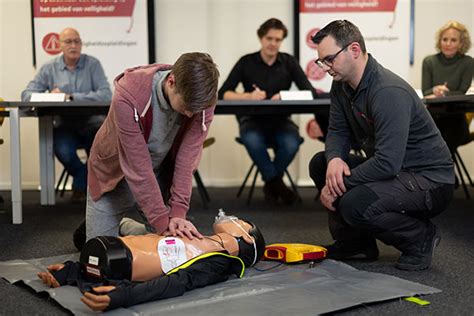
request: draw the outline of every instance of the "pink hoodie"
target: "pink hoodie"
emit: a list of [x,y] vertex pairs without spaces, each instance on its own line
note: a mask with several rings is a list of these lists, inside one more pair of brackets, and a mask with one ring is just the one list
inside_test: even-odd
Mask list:
[[[146,216],[150,224],[160,233],[167,229],[171,217],[185,218],[191,197],[193,172],[197,168],[202,152],[202,146],[213,118],[215,106],[195,115],[191,118],[184,117],[182,125],[167,157],[161,166],[168,174],[171,196],[167,206],[164,202],[157,180],[153,171],[151,159],[147,145],[147,141],[151,131],[152,115],[153,111],[149,105],[151,98],[153,76],[157,71],[171,69],[170,65],[155,64],[128,69],[115,79],[115,91],[108,115],[95,137],[88,161],[88,184],[89,192],[93,200],[97,201],[105,193],[113,190],[120,181],[125,178],[134,197]],[[206,128],[202,127],[203,115],[205,122]],[[142,133],[138,120],[140,120],[143,129]]]

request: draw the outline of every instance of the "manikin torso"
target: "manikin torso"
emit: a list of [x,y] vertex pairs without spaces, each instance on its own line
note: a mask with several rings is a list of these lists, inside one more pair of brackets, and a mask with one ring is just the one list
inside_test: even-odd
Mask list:
[[247,223],[240,220],[233,222],[226,222],[214,224],[214,230],[217,235],[206,236],[202,239],[194,238],[192,240],[186,237],[168,237],[155,234],[151,234],[136,236],[119,237],[130,250],[133,259],[132,264],[132,281],[147,281],[162,276],[174,268],[189,260],[206,253],[213,252],[226,252],[230,255],[235,256],[239,255],[239,247],[236,237],[242,237],[246,242],[250,243],[254,242],[248,234],[244,234],[252,227]]

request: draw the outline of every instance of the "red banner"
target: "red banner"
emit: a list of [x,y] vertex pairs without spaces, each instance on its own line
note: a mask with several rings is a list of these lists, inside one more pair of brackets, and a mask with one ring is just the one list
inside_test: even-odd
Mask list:
[[135,0],[42,0],[38,1],[34,1],[34,18],[51,17],[120,17],[118,16],[127,17],[131,17],[132,15],[135,4]]
[[316,12],[320,13],[325,12],[381,12],[385,11],[390,12],[394,12],[398,0],[300,0],[300,13],[307,13]]

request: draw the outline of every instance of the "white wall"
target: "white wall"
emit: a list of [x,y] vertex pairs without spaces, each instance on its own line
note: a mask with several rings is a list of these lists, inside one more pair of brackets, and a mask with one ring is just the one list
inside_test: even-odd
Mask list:
[[[241,55],[258,50],[259,46],[256,30],[263,21],[271,17],[278,17],[289,27],[289,37],[283,42],[282,51],[293,53],[293,1],[289,0],[155,0],[156,21],[157,57],[159,62],[173,63],[181,53],[192,51],[205,51],[211,54],[219,66],[222,83],[227,76],[231,68]],[[0,0],[0,96],[7,100],[19,100],[20,94],[35,72],[32,66],[31,26],[29,0]],[[216,137],[217,141],[212,147],[206,149],[199,169],[207,185],[225,186],[239,184],[250,163],[248,156],[243,147],[236,144],[234,139],[238,132],[236,120],[230,116],[217,116],[210,130],[210,136]],[[411,67],[408,80],[415,88],[419,88],[421,80],[421,63],[424,56],[434,53],[434,36],[436,29],[449,19],[455,19],[466,24],[474,34],[474,4],[472,0],[416,0],[415,43],[415,64]],[[23,188],[36,188],[39,183],[39,168],[37,119],[30,118],[21,120]],[[314,152],[324,149],[321,143],[306,139],[292,167],[292,172],[299,180],[300,184],[311,184],[307,172],[307,165]],[[6,143],[0,147],[0,189],[10,188],[9,126],[8,118],[0,130],[0,136]],[[474,174],[474,143],[460,149],[471,173]],[[300,124],[301,135],[305,135],[305,125],[310,115],[294,116],[294,120]],[[472,49],[469,55],[474,55]]]

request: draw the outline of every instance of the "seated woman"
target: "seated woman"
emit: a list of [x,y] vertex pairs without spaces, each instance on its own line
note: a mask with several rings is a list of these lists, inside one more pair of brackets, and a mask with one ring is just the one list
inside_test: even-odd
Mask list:
[[213,227],[215,235],[207,236],[202,239],[182,237],[170,237],[153,234],[138,236],[112,237],[101,236],[88,240],[81,253],[79,262],[68,262],[48,266],[48,271],[38,273],[39,278],[48,286],[57,287],[64,285],[77,285],[85,295],[80,300],[93,310],[103,311],[181,295],[186,291],[227,280],[230,275],[243,276],[244,268],[254,265],[262,257],[265,247],[265,241],[259,229],[251,223],[241,220],[234,216],[228,216],[220,210]]
[[[456,95],[465,94],[471,84],[474,73],[474,64],[472,58],[465,53],[471,48],[470,34],[464,25],[455,21],[449,21],[438,31],[436,47],[440,53],[426,57],[423,62],[422,71],[422,87],[423,95],[427,98],[443,97],[449,95]],[[466,143],[469,139],[469,127],[465,115],[461,113],[455,113],[453,114],[439,114],[434,116],[435,121],[443,136],[452,154],[459,145]]]

